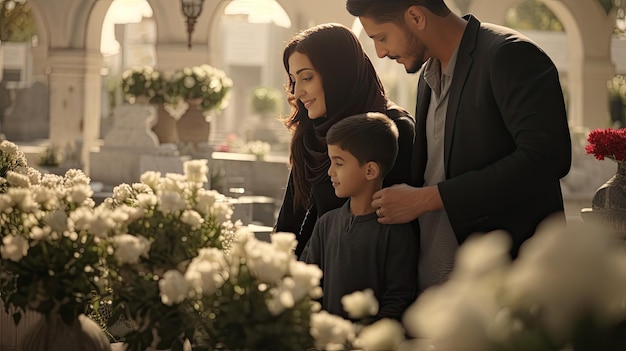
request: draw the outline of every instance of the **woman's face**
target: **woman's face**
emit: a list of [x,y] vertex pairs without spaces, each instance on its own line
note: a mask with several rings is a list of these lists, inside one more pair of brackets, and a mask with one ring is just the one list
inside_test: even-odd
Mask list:
[[293,86],[294,97],[302,102],[308,113],[309,119],[314,119],[325,116],[327,112],[324,92],[321,75],[315,70],[308,56],[298,52],[294,52],[288,59],[289,65],[289,76]]

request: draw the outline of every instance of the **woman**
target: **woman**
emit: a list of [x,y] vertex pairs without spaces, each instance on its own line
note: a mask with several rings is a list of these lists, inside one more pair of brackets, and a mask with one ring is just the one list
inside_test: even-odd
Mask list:
[[326,132],[336,122],[351,115],[372,111],[386,113],[396,124],[399,131],[399,153],[394,167],[385,179],[384,186],[409,182],[411,152],[414,134],[414,121],[408,112],[392,103],[386,98],[383,86],[373,66],[355,34],[345,26],[338,24],[324,24],[305,30],[291,39],[284,50],[283,57],[284,66],[289,76],[288,95],[294,111],[285,123],[292,133],[290,152],[291,170],[284,198],[274,231],[295,233],[298,241],[296,252],[298,258],[310,237],[317,218],[330,210],[340,207],[347,200],[336,196],[327,172],[330,164],[325,140]]

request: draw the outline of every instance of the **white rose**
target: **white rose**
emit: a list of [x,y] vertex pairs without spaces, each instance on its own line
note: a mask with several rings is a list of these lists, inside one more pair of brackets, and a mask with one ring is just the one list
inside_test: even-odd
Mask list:
[[127,199],[131,197],[132,193],[132,189],[129,184],[123,183],[113,188],[113,198],[114,198],[116,202],[121,203],[125,202]]
[[181,221],[186,224],[190,225],[192,230],[199,229],[204,220],[200,215],[198,212],[191,210],[186,210],[182,213],[181,217]]
[[9,235],[2,238],[2,244],[3,244],[0,248],[0,254],[3,259],[8,259],[15,262],[19,262],[25,255],[26,257],[29,247],[29,243],[24,237],[20,236]]
[[361,330],[355,343],[358,348],[369,351],[386,350],[398,350],[400,346],[405,340],[404,334],[404,330],[401,324],[397,321],[389,319],[382,319],[371,325],[367,326]]
[[293,293],[296,286],[295,282],[291,277],[287,277],[279,283],[277,287],[271,290],[271,294],[272,298],[267,302],[268,309],[272,315],[276,316],[282,313],[286,309],[293,308],[296,302],[296,300]]
[[141,182],[147,185],[155,191],[158,187],[160,181],[161,175],[161,173],[159,172],[151,171],[147,171],[142,174],[140,178]]
[[244,248],[247,259],[247,265],[251,272],[260,282],[272,284],[284,277],[288,270],[290,255],[284,252],[278,251],[269,243],[254,239],[248,241],[244,244]]
[[315,340],[317,349],[328,350],[340,345],[343,347],[339,350],[345,350],[345,345],[348,341],[352,341],[354,337],[354,328],[351,322],[340,317],[329,313],[326,311],[321,311],[311,315],[310,333]]
[[83,207],[79,207],[74,211],[70,213],[70,219],[73,224],[73,228],[79,230],[86,230],[90,229],[92,220],[92,212],[87,208]]
[[137,197],[137,206],[142,209],[148,209],[153,207],[157,205],[158,199],[156,195],[154,194],[147,194],[143,193],[145,194],[138,194]]
[[82,184],[89,185],[91,181],[89,177],[86,176],[82,170],[76,169],[70,169],[65,173],[64,180],[64,184],[69,187],[74,186],[72,185]]
[[181,195],[181,194],[175,191],[163,191],[158,194],[159,202],[159,208],[162,212],[166,214],[173,213],[184,210],[186,207],[186,203],[185,199]]
[[207,174],[209,169],[208,166],[208,159],[197,159],[193,160],[185,161],[183,165],[184,169],[184,173],[186,176],[188,181],[199,183],[204,183],[208,182]]
[[114,256],[122,263],[134,264],[138,262],[141,256],[146,257],[147,259],[151,245],[151,241],[142,236],[135,236],[128,234],[122,234],[112,237],[111,241],[115,249]]
[[[0,194],[0,213],[7,212],[12,212],[13,210],[12,202],[11,197],[7,194]],[[0,178],[0,185],[2,185],[2,180],[4,179]]]
[[60,233],[68,229],[67,222],[67,214],[62,210],[55,210],[57,211],[50,212],[46,214],[45,219],[52,229],[57,232]]
[[136,196],[140,194],[154,194],[154,190],[148,185],[143,183],[133,183],[131,187],[131,188]]
[[232,207],[230,203],[226,202],[217,202],[211,208],[210,212],[216,219],[217,223],[222,223],[230,220],[233,213]]
[[208,190],[203,188],[199,188],[195,199],[197,204],[193,207],[203,215],[209,214],[210,210],[216,202],[224,200],[225,196],[214,190]]
[[196,82],[194,78],[190,76],[188,76],[184,78],[183,82],[183,86],[188,89],[190,89],[194,87]]
[[82,204],[85,200],[89,198],[93,195],[93,191],[89,185],[85,184],[76,184],[70,188],[67,198],[69,202],[78,204]]
[[318,287],[323,274],[321,269],[316,264],[309,264],[299,261],[291,260],[289,268],[289,273],[296,284],[293,292],[295,300],[299,301],[307,295],[315,299],[321,297],[321,289]]
[[169,306],[182,302],[188,294],[189,286],[182,273],[177,270],[168,270],[158,282],[162,302]]
[[40,241],[45,239],[50,235],[51,229],[50,227],[46,226],[43,228],[36,226],[30,229],[29,237],[34,240]]
[[10,197],[14,206],[20,209],[25,212],[33,212],[38,208],[38,204],[34,200],[33,194],[31,193],[30,189],[22,188],[10,188],[7,193]]
[[221,287],[228,278],[229,274],[228,269],[228,264],[225,259],[223,251],[215,248],[205,248],[200,250],[199,255],[191,261],[184,276],[189,285],[196,293],[208,296],[213,295],[217,289]]
[[6,179],[9,184],[14,187],[27,188],[30,186],[30,180],[28,176],[23,174],[18,173],[13,171],[8,171],[6,175]]
[[370,316],[374,316],[378,311],[379,305],[377,300],[374,295],[373,290],[369,289],[366,289],[362,291],[356,291],[341,298],[341,302],[344,310],[347,312],[349,317],[355,319],[361,319]]
[[33,192],[34,200],[41,205],[43,209],[49,210],[58,207],[59,201],[54,190],[44,187],[39,186],[35,188],[34,187]]
[[[117,209],[113,211],[102,205],[97,207],[92,211],[90,212],[86,210],[84,219],[88,222],[80,225],[86,229],[92,234],[101,238],[105,238],[108,234],[110,230],[114,228],[118,219],[115,215],[116,213],[121,212]],[[77,220],[74,214],[72,214],[72,219],[76,221]]]
[[297,243],[295,234],[291,233],[283,232],[278,232],[271,234],[271,242],[274,247],[280,251],[285,252],[291,254],[296,247]]

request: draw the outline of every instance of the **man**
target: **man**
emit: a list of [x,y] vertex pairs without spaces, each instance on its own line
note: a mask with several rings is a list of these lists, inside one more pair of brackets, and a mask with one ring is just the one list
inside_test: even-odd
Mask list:
[[533,234],[541,221],[554,214],[564,222],[563,203],[559,180],[568,173],[571,162],[571,146],[565,107],[557,70],[547,55],[526,37],[510,29],[481,22],[471,15],[460,17],[451,12],[442,0],[348,0],[346,7],[351,14],[359,18],[367,35],[373,39],[379,58],[388,57],[405,66],[407,73],[421,72],[418,87],[416,114],[416,133],[411,172],[412,183],[386,188],[374,194],[372,206],[378,209],[380,223],[400,223],[413,221],[420,233],[419,286],[421,290],[444,281],[452,269],[457,248],[473,233],[503,230],[509,232],[512,240],[511,256],[516,257],[521,244]]

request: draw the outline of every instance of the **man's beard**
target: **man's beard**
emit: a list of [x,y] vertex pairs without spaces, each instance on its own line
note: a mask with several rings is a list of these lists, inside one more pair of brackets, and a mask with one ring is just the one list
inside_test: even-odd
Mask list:
[[407,30],[407,34],[408,38],[407,43],[408,51],[407,55],[414,58],[413,63],[409,66],[405,67],[406,72],[412,74],[418,72],[421,68],[425,62],[425,56],[426,48],[424,44],[415,37],[412,33]]

